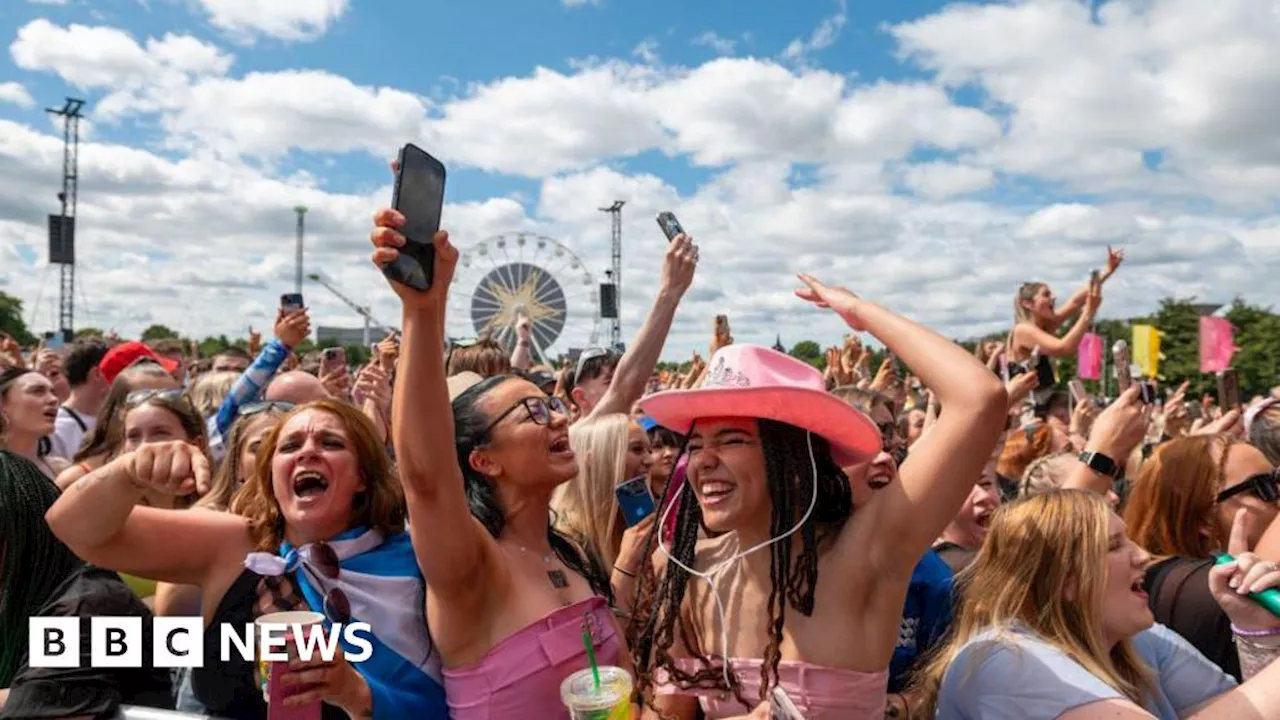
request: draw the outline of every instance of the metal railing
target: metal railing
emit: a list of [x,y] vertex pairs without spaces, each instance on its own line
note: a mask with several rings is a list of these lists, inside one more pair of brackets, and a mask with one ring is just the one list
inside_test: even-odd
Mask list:
[[137,706],[121,706],[118,713],[111,720],[220,720],[214,716],[203,715]]

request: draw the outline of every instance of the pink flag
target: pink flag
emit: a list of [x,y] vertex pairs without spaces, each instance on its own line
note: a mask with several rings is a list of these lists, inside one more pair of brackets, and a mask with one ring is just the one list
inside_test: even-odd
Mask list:
[[1103,344],[1102,339],[1099,335],[1092,333],[1086,333],[1080,343],[1078,351],[1078,378],[1098,381],[1101,377],[1101,371]]
[[1234,327],[1226,318],[1206,316],[1200,318],[1199,329],[1199,343],[1200,369],[1202,373],[1214,373],[1229,369],[1234,355],[1238,349],[1234,343]]

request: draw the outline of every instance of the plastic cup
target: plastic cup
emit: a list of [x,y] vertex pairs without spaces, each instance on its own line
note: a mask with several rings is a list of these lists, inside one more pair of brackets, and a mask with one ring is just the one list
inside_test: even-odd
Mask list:
[[592,670],[588,668],[576,672],[564,680],[561,686],[562,701],[570,713],[571,720],[632,720],[632,697],[633,682],[629,673],[622,668],[611,666],[600,666],[598,670],[600,677],[600,689],[596,690]]
[[[272,627],[278,636],[280,627],[285,627],[285,651],[291,657],[299,657],[297,642],[300,638],[294,638],[293,627],[297,624],[304,634],[323,629],[324,614],[308,611],[288,611],[265,614],[256,619],[258,650],[258,675],[264,699],[268,705],[267,720],[320,720],[322,708],[321,701],[298,707],[286,706],[282,703],[286,698],[308,690],[309,686],[285,686],[279,678],[289,671],[288,662],[273,662],[265,659],[265,641],[268,627]],[[272,652],[280,652],[280,646],[272,647]]]

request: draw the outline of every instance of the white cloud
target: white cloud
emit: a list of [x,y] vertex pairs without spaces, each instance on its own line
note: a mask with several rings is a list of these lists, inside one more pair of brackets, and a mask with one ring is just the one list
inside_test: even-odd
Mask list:
[[[385,157],[401,142],[413,138],[451,165],[530,177],[539,182],[534,197],[504,196],[446,207],[446,223],[461,247],[502,232],[529,231],[553,237],[572,249],[599,282],[609,262],[608,217],[597,208],[624,199],[623,334],[633,334],[653,296],[666,243],[652,218],[660,210],[674,210],[702,248],[702,265],[665,354],[673,359],[707,347],[712,316],[728,311],[741,342],[834,340],[844,331],[832,315],[811,310],[791,296],[794,271],[813,270],[957,338],[1008,328],[1011,295],[1019,282],[1041,278],[1067,294],[1104,261],[1107,243],[1126,246],[1129,262],[1107,289],[1104,318],[1149,312],[1155,298],[1175,293],[1225,301],[1239,292],[1261,303],[1278,296],[1280,149],[1268,129],[1280,87],[1264,14],[1239,0],[1218,0],[1210,13],[1188,0],[1112,0],[1094,22],[1072,1],[1025,0],[1007,5],[955,5],[889,30],[926,78],[856,81],[857,73],[815,68],[812,55],[791,62],[727,57],[684,68],[626,58],[580,62],[566,71],[538,68],[424,98],[409,89],[361,85],[327,69],[234,72],[231,55],[185,34],[138,40],[118,29],[29,23],[10,47],[16,66],[29,72],[54,72],[74,86],[102,91],[93,116],[126,124],[143,135],[137,148],[87,140],[81,154],[83,280],[92,323],[134,333],[157,321],[194,333],[239,333],[246,319],[263,326],[292,280],[293,205],[309,205],[306,260],[385,320],[397,317],[396,301],[367,261],[368,216],[390,198],[387,186],[335,193],[320,172],[280,175],[268,161],[300,148],[342,166],[350,149]],[[39,130],[0,119],[0,284],[47,315],[57,286],[44,284],[44,225],[60,175],[61,138],[43,122]],[[321,288],[307,289],[319,323],[356,325],[359,320]],[[631,156],[664,153],[671,175],[630,169]],[[803,40],[807,49],[833,43],[841,26],[835,20]],[[976,108],[957,103],[951,90],[964,86],[981,90]],[[1142,152],[1159,151],[1159,170],[1148,170]],[[997,193],[1017,190],[1016,205]]]
[[263,2],[259,0],[197,0],[209,16],[211,24],[230,33],[238,40],[249,42],[256,36],[266,36],[288,41],[312,40],[324,34],[347,10],[348,0],[289,0],[285,2]]
[[25,87],[19,82],[8,82],[0,83],[0,102],[5,102],[14,104],[24,109],[33,107],[35,103],[32,97]]
[[791,41],[782,52],[782,57],[787,60],[804,62],[812,53],[820,51],[834,44],[847,21],[847,0],[837,0],[837,10],[831,15],[823,19],[808,38],[797,38]]
[[659,45],[658,41],[654,38],[649,37],[644,40],[633,49],[632,55],[647,65],[655,65],[660,63],[660,56],[658,55]]
[[708,30],[699,35],[691,40],[691,44],[710,48],[720,55],[731,55],[735,52],[736,41],[731,39],[720,36],[716,32]]
[[580,7],[589,5],[598,6],[601,4],[601,0],[561,0],[562,5],[569,8]]
[[70,84],[82,89],[124,89],[178,84],[190,76],[218,75],[227,72],[234,59],[215,47],[188,36],[166,34],[162,39],[148,38],[142,46],[129,34],[116,28],[73,25],[65,28],[57,26],[44,19],[37,19],[20,28],[9,50],[15,65],[24,70],[54,72]]
[[[1267,3],[1253,0],[1215,0],[1210,13],[1196,0],[1114,1],[1098,6],[1095,19],[1091,4],[1058,0],[1028,0],[1020,3],[992,5],[955,4],[935,14],[891,28],[905,57],[934,72],[948,86],[976,86],[1008,114],[1008,135],[985,154],[981,161],[1009,172],[1066,182],[1073,188],[1090,191],[1141,191],[1175,195],[1203,194],[1228,202],[1266,207],[1279,199],[1280,141],[1270,122],[1280,108],[1280,20]],[[1143,151],[1163,152],[1161,169],[1152,173],[1144,164]]]
[[67,4],[68,0],[26,0],[31,4],[53,6],[62,6]]

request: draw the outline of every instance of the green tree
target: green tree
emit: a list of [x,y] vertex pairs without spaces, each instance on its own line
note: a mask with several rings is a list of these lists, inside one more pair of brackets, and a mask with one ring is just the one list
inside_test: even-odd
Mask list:
[[143,342],[175,338],[180,338],[179,334],[173,330],[161,324],[153,324],[145,329],[140,336]]
[[1243,401],[1247,401],[1252,395],[1267,394],[1280,376],[1280,317],[1269,309],[1246,304],[1241,299],[1236,299],[1226,314],[1226,318],[1236,327],[1235,343],[1239,350],[1233,359],[1232,365],[1238,371]]
[[809,364],[819,369],[823,369],[825,365],[825,360],[822,348],[817,342],[810,340],[806,340],[795,343],[788,354]]
[[1191,378],[1193,390],[1205,390],[1205,379],[1199,374],[1199,323],[1200,313],[1197,309],[1193,298],[1181,299],[1166,298],[1161,300],[1157,311],[1150,319],[1150,323],[1161,332],[1161,353],[1165,356],[1160,362],[1160,375],[1167,383],[1178,383]]
[[87,327],[79,329],[75,333],[75,339],[100,338],[105,337],[105,333],[100,329],[95,327]]
[[22,301],[18,298],[0,291],[0,331],[10,336],[22,346],[34,345],[38,339],[29,330],[22,316]]

